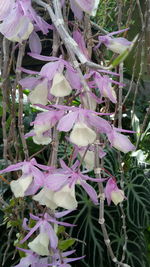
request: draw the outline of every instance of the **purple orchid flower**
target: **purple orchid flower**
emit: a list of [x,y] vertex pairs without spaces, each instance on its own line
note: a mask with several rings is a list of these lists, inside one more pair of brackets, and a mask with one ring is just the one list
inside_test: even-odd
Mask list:
[[124,192],[118,188],[117,184],[116,183],[115,179],[111,178],[107,181],[107,183],[105,189],[105,197],[106,195],[108,205],[112,204],[111,203],[111,201],[116,205],[124,200],[125,196],[124,197]]
[[73,0],[75,1],[70,0],[72,10],[74,13],[74,14],[77,18],[82,19],[82,13],[80,12],[84,12],[83,11],[87,13],[92,16],[95,16],[96,15],[97,7],[98,9],[99,0]]
[[75,144],[79,146],[86,146],[93,143],[96,139],[96,135],[95,131],[91,128],[93,127],[99,132],[103,133],[107,133],[111,131],[111,127],[109,123],[105,120],[95,115],[109,115],[105,113],[98,113],[94,111],[86,109],[73,107],[69,107],[57,105],[58,106],[54,105],[54,107],[56,107],[60,109],[69,110],[70,112],[66,115],[61,118],[58,124],[57,129],[60,131],[68,132],[69,131],[73,128],[73,129],[70,135],[70,141]]
[[45,145],[50,143],[52,139],[51,138],[51,129],[54,127],[64,114],[64,111],[60,110],[61,111],[54,110],[50,110],[52,111],[43,112],[39,113],[36,117],[35,121],[32,122],[31,125],[34,125],[34,129],[29,132],[29,133],[25,135],[26,138],[30,136],[33,136],[33,139],[34,143],[39,144]]
[[115,53],[120,54],[124,52],[127,48],[131,46],[132,42],[131,42],[124,38],[121,37],[115,38],[110,37],[116,34],[121,33],[128,30],[129,29],[124,29],[122,30],[110,33],[104,36],[100,36],[98,37],[99,41],[98,45],[95,48],[101,47],[99,46],[103,43],[107,48]]
[[[12,267],[35,267],[39,266],[40,259],[39,255],[31,251],[26,249],[18,248],[20,250],[26,253],[26,257],[24,257],[20,260],[19,264],[18,264]],[[48,262],[47,258],[43,259],[45,260],[45,265],[42,266],[44,267],[48,266]]]
[[[57,212],[51,216],[47,213],[46,212],[43,217],[43,213],[38,216],[36,216],[32,214],[30,214],[30,218],[38,222],[36,224],[33,228],[30,229],[30,228],[26,226],[27,227],[24,228],[29,230],[29,232],[20,242],[21,244],[28,240],[31,235],[39,228],[40,232],[38,236],[32,241],[28,243],[28,247],[33,251],[42,256],[47,256],[50,254],[49,251],[49,242],[51,247],[51,248],[56,249],[58,244],[58,238],[52,226],[51,227],[51,223],[54,224],[66,226],[66,227],[75,226],[75,225],[63,222],[61,222],[57,221],[57,218],[60,218],[66,215],[72,211],[65,211],[61,212]],[[24,226],[27,220],[25,217],[25,223],[23,224]]]
[[15,197],[23,197],[29,195],[35,194],[39,188],[43,186],[44,182],[44,173],[39,170],[40,169],[47,171],[51,169],[52,168],[44,165],[38,164],[34,158],[29,161],[26,161],[14,164],[0,171],[0,174],[13,171],[22,170],[22,176],[17,180],[11,181],[10,185],[11,187],[12,192],[14,193]]
[[30,35],[33,31],[36,26],[36,30],[40,30],[45,34],[47,34],[50,28],[51,28],[49,24],[44,21],[43,19],[38,16],[34,10],[31,5],[31,0],[26,0],[20,1],[22,0],[12,1],[12,3],[11,3],[7,0],[6,5],[6,6],[3,10],[2,18],[4,19],[2,23],[0,25],[0,32],[8,39],[12,41],[22,43],[23,40],[27,40]]
[[47,176],[47,181],[46,179],[45,184],[50,190],[54,191],[58,191],[61,190],[64,186],[69,185],[70,188],[74,188],[76,184],[78,184],[82,186],[87,193],[91,199],[95,204],[98,204],[98,199],[97,194],[93,187],[85,181],[102,182],[104,181],[104,179],[100,179],[92,178],[84,174],[78,170],[79,162],[80,161],[76,161],[72,167],[70,168],[66,165],[64,161],[61,159],[60,161],[61,169],[59,169],[59,172],[54,172],[54,173]]
[[117,132],[126,132],[133,133],[133,131],[124,130],[122,129],[113,127],[112,131],[108,133],[107,132],[107,136],[112,146],[118,150],[123,151],[121,152],[128,153],[129,151],[133,151],[135,150],[135,146],[131,143],[127,136],[124,135]]
[[116,84],[122,86],[124,86],[125,85],[121,83],[113,80],[107,75],[103,75],[103,77],[99,72],[95,71],[90,71],[89,74],[85,75],[85,79],[86,78],[90,79],[89,78],[93,77],[93,81],[89,83],[91,83],[92,87],[98,87],[99,91],[100,91],[101,97],[105,97],[109,98],[111,102],[116,103],[117,103],[117,97],[115,92],[112,86],[112,84]]
[[[22,71],[32,75],[33,74],[38,74],[39,77],[35,77],[25,78],[19,81],[19,82],[23,88],[24,89],[28,89],[32,91],[29,95],[29,99],[32,104],[41,104],[45,105],[48,103],[48,99],[51,100],[54,96],[57,97],[63,97],[68,95],[71,93],[72,89],[80,90],[81,88],[81,84],[80,79],[77,73],[73,68],[70,63],[64,60],[60,57],[61,58],[53,57],[48,57],[40,55],[34,53],[30,53],[28,54],[34,58],[45,61],[51,61],[43,66],[40,72],[36,72],[28,70],[21,68]],[[65,69],[65,75],[62,74]]]

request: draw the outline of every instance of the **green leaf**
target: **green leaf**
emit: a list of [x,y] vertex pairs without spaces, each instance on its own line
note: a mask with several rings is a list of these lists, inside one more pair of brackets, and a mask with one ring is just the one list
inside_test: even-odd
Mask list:
[[63,251],[67,250],[69,248],[74,244],[76,240],[72,238],[70,238],[66,240],[59,240],[58,244],[58,248]]
[[133,224],[136,228],[143,229],[149,226],[150,222],[150,183],[148,179],[145,176],[141,169],[137,168],[133,168],[128,175],[126,185],[126,190],[127,202],[126,200],[127,208],[127,213],[129,221]]

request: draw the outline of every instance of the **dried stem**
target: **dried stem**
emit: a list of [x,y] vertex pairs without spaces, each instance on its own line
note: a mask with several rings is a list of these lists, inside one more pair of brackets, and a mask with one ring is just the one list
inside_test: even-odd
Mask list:
[[[23,149],[26,161],[29,157],[29,155],[26,140],[24,136],[24,132],[23,115],[23,93],[22,88],[19,84],[18,88],[19,90],[19,102],[18,119],[18,126],[21,139],[23,147]],[[23,56],[24,56],[25,44],[21,44],[23,45],[19,45],[19,51],[17,59],[16,70],[16,80],[15,84],[17,85],[19,80],[21,79],[21,73],[20,69],[22,64]]]
[[[99,183],[99,195],[100,199],[99,214],[99,223],[101,227],[104,239],[104,241],[107,247],[107,249],[112,261],[119,266],[126,267],[130,267],[129,265],[122,262],[119,262],[115,256],[113,251],[112,248],[109,237],[106,227],[104,215],[104,203],[105,197],[103,185],[102,183]],[[96,140],[95,145],[95,167],[94,171],[96,176],[96,178],[101,178],[101,170],[99,160],[99,152],[98,154],[99,148],[99,140]]]

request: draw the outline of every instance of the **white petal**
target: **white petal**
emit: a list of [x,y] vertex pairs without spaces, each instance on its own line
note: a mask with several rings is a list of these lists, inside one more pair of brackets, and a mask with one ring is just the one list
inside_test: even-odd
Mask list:
[[96,137],[96,133],[90,128],[85,124],[80,122],[79,122],[75,124],[73,129],[70,135],[70,141],[79,146],[86,146],[93,143],[95,141]]
[[38,201],[40,205],[45,205],[49,208],[51,209],[55,209],[57,208],[57,204],[53,201],[54,193],[54,192],[46,188],[43,188],[40,192],[33,197],[32,198],[37,201]]
[[42,232],[42,233],[39,234],[33,241],[28,243],[28,247],[33,251],[42,256],[48,256],[49,254],[49,248],[48,250],[49,242],[49,238],[47,234],[47,233]]
[[[91,170],[95,169],[94,168],[94,164],[95,156],[93,151],[87,151],[83,161],[84,161],[86,169]],[[82,158],[83,156],[85,151],[80,151],[79,153],[81,156]]]
[[62,97],[67,96],[71,93],[72,89],[69,83],[65,77],[62,73],[56,73],[53,79],[53,81],[51,89],[51,94],[55,96],[56,97]]
[[48,97],[48,91],[47,80],[45,79],[33,89],[29,95],[29,99],[32,104],[39,104],[46,105],[48,102],[47,95]]
[[66,209],[73,209],[77,208],[77,202],[75,196],[75,188],[73,187],[71,188],[67,185],[63,187],[60,191],[56,192],[55,192],[53,200],[58,206]]
[[28,188],[29,186],[32,182],[33,177],[30,175],[26,176],[25,178],[25,175],[23,179],[21,176],[18,180],[14,181],[13,180],[10,184],[11,189],[14,194],[16,198],[19,197],[24,197],[25,192]]
[[111,199],[116,206],[117,204],[122,202],[124,199],[124,192],[122,190],[118,190],[116,191],[112,191],[111,194]]
[[49,144],[52,140],[50,136],[49,137],[49,133],[48,135],[44,135],[45,132],[49,131],[51,127],[50,124],[50,123],[45,124],[47,123],[42,124],[42,123],[40,124],[35,124],[34,126],[34,130],[35,136],[33,136],[33,139],[34,143],[39,144],[45,145]]

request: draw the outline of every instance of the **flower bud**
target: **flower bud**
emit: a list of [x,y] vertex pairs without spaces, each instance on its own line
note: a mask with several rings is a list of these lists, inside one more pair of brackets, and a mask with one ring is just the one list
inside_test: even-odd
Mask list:
[[115,190],[117,191],[112,191],[111,194],[111,198],[112,202],[116,205],[120,203],[124,200],[124,192],[121,190]]

